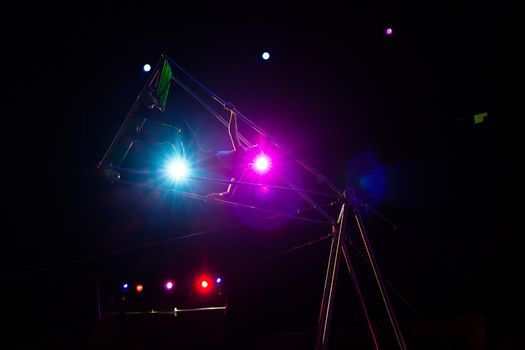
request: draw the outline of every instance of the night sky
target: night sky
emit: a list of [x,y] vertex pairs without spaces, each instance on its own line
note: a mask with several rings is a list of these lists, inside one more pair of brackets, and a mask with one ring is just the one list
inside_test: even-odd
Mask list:
[[[3,206],[1,283],[4,323],[1,347],[20,349],[140,349],[145,348],[312,349],[330,245],[327,239],[293,250],[330,233],[329,226],[291,220],[260,219],[269,215],[221,207],[152,188],[110,183],[97,167],[149,76],[142,68],[145,63],[155,65],[164,53],[222,98],[230,102],[281,144],[284,153],[298,155],[341,189],[354,189],[359,196],[363,219],[409,349],[518,349],[524,345],[518,330],[523,324],[521,249],[518,238],[523,234],[523,121],[518,92],[518,44],[522,38],[518,1],[455,1],[413,4],[381,1],[340,5],[247,1],[241,6],[187,2],[125,4],[111,1],[4,8],[13,23],[4,22],[3,54],[6,98],[3,116]],[[358,300],[344,265],[339,274],[333,318],[331,348],[373,348]],[[348,222],[352,261],[374,324],[378,325],[379,348],[396,348],[369,266],[362,257],[354,221]],[[198,312],[179,316],[117,315],[122,282],[143,282],[146,291],[126,305],[127,311],[170,310],[176,307],[228,306],[228,313]],[[192,112],[187,117],[200,143],[211,150],[228,147],[228,132],[209,113],[178,103]],[[222,285],[206,297],[194,292],[194,279],[203,273],[224,278]],[[167,297],[159,286],[166,277],[175,278],[178,291]],[[475,124],[473,115],[488,113],[483,122]],[[282,205],[270,198],[264,203],[269,209]],[[248,126],[239,122],[240,131],[250,135]],[[272,56],[266,61],[260,58],[265,50]],[[337,205],[326,209],[337,217]],[[384,34],[390,26],[394,35]]]

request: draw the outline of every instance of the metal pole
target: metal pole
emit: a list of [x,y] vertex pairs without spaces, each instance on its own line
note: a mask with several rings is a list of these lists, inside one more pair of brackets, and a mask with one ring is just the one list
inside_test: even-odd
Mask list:
[[146,90],[153,82],[158,73],[158,70],[162,62],[163,56],[156,65],[154,71],[156,73],[151,76],[141,90],[134,103],[131,109],[128,113],[125,120],[118,130],[117,134],[114,138],[112,142],[101,160],[97,166],[102,169],[105,167],[111,167],[116,165],[120,166],[123,160],[122,158],[117,164],[107,164],[106,159],[113,151],[116,146],[117,142],[121,136],[124,132],[127,125],[131,120],[138,108],[143,94]]
[[400,349],[406,350],[406,346],[403,337],[387,292],[385,284],[371,246],[370,242],[366,233],[362,218],[355,202],[354,196],[352,194],[352,207],[357,226],[369,260],[385,307],[397,341]]
[[335,290],[339,266],[341,247],[344,238],[346,209],[347,203],[344,202],[341,209],[337,223],[338,223],[336,232],[332,239],[330,250],[322,300],[317,331],[315,349],[319,350],[323,350],[327,349],[330,326],[333,306],[335,294]]
[[355,273],[355,271],[351,263],[350,256],[347,247],[344,241],[341,246],[342,251],[345,262],[353,283],[362,308],[364,313],[365,318],[375,347],[375,349],[379,349],[376,336],[373,328],[371,322],[359,285]]

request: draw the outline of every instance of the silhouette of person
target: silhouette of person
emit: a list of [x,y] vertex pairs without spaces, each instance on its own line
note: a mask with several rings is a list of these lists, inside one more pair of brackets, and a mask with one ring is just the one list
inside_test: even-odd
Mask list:
[[232,197],[238,185],[235,183],[241,181],[245,175],[247,168],[251,166],[255,158],[260,151],[259,145],[255,145],[251,147],[246,147],[241,143],[237,126],[237,116],[235,106],[228,102],[224,104],[224,108],[230,111],[230,116],[228,126],[228,132],[231,140],[232,148],[228,150],[212,151],[204,151],[198,148],[195,165],[199,167],[210,171],[230,179],[230,183],[227,187],[225,191],[216,193],[211,193],[206,196],[207,199],[227,199]]

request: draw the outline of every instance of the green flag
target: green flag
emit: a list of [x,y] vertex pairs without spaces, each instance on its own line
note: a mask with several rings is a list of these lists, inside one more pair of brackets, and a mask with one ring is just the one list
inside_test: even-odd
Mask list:
[[486,111],[485,113],[481,113],[474,115],[474,124],[478,124],[484,122],[487,117],[488,117],[488,113]]
[[168,93],[172,76],[172,73],[170,65],[167,59],[165,59],[162,69],[161,74],[157,82],[156,91],[156,95],[160,110],[164,111],[168,95]]

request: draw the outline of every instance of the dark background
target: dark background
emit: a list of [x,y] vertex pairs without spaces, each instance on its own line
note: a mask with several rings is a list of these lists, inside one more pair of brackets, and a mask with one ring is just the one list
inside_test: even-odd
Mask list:
[[[387,221],[370,211],[362,213],[384,276],[391,284],[390,294],[409,348],[517,349],[524,345],[518,330],[522,325],[521,248],[523,192],[523,130],[521,105],[517,95],[521,10],[517,3],[457,1],[412,4],[380,1],[340,5],[249,1],[240,6],[198,3],[124,3],[112,2],[6,6],[3,27],[4,92],[2,172],[4,187],[1,281],[3,318],[2,347],[19,349],[164,348],[187,345],[191,348],[312,348],[328,252],[327,240],[266,261],[260,260],[325,235],[326,228],[290,222],[270,230],[242,225],[181,240],[172,240],[186,234],[239,223],[238,217],[225,210],[170,195],[108,183],[96,167],[148,77],[141,67],[167,54],[212,90],[233,103],[246,115],[339,186],[356,188]],[[132,317],[112,316],[122,281],[142,281],[148,288],[173,275],[182,286],[173,304],[214,305],[228,302],[228,314],[196,313],[178,318],[149,315]],[[333,347],[372,348],[359,305],[346,270],[341,270],[333,319]],[[369,271],[357,252],[352,253],[374,321],[379,325],[382,349],[395,345]],[[190,295],[194,277],[203,271],[225,278],[219,296]],[[129,310],[167,307],[161,291],[152,288]],[[488,112],[484,123],[474,125],[473,114]],[[269,61],[259,59],[265,49],[272,55]],[[389,25],[395,32],[390,38],[383,33]],[[204,132],[206,125],[198,124],[197,133]],[[380,177],[369,175],[379,168]],[[227,142],[226,132],[218,137]]]

